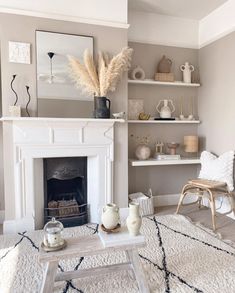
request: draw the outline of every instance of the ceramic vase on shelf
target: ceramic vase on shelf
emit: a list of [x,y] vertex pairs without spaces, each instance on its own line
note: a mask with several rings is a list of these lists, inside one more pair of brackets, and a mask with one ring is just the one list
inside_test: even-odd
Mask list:
[[172,61],[164,55],[163,55],[162,59],[159,62],[157,68],[157,72],[160,73],[170,73],[172,64]]
[[144,80],[145,78],[145,73],[143,69],[139,66],[137,66],[132,70],[131,74],[131,78],[134,80]]
[[136,157],[140,160],[145,160],[149,159],[151,154],[151,150],[150,147],[145,144],[142,144],[138,145],[135,151],[135,153]]
[[110,118],[110,112],[111,102],[108,98],[104,97],[94,97],[94,118],[101,118],[105,119]]
[[140,209],[139,203],[137,203],[131,202],[129,205],[129,215],[126,220],[126,224],[130,235],[132,236],[136,236],[139,234],[142,221],[141,216],[140,218],[140,214],[139,207]]
[[110,203],[103,207],[103,209],[101,219],[103,226],[107,229],[113,229],[117,227],[117,226],[120,222],[119,208],[118,207],[116,204]]
[[180,66],[180,68],[183,73],[183,82],[186,83],[191,83],[191,77],[192,73],[194,70],[194,66],[189,64],[189,62],[185,62],[185,64]]
[[[167,118],[171,118],[172,113],[175,111],[175,107],[172,101],[173,100],[169,100],[165,99],[164,100],[160,100],[156,108],[156,109],[159,113],[160,114],[160,118],[166,119]],[[162,102],[163,102],[163,106],[160,108]],[[171,109],[170,107],[171,105]]]

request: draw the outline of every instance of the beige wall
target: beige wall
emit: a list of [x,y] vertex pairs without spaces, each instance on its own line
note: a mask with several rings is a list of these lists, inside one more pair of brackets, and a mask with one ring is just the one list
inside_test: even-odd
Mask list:
[[[155,195],[174,194],[179,193],[183,184],[190,178],[197,176],[197,166],[185,166],[182,165],[178,166],[132,167],[129,167],[129,192],[144,191],[151,187]],[[194,65],[198,71],[198,50],[156,45],[137,43],[130,42],[130,47],[134,48],[133,67],[138,64],[145,70],[146,78],[153,78],[158,62],[164,54],[173,61],[172,72],[174,72],[176,80],[182,80],[182,73],[179,69],[180,65],[187,61]],[[194,97],[194,103],[195,113],[197,117],[197,110],[198,90],[193,88],[157,86],[137,85],[129,85],[128,98],[137,98],[144,99],[144,105],[145,111],[155,117],[157,116],[156,110],[156,106],[159,100],[164,99],[172,99],[176,107],[175,115],[179,116],[179,105],[180,97],[184,98],[185,114],[189,115],[189,102],[191,97]],[[129,134],[129,157],[134,157],[134,151],[136,147],[135,140],[131,139],[131,135],[142,137],[148,135],[151,139],[149,143],[154,154],[154,148],[156,140],[161,140],[165,142],[178,142],[182,144],[178,150],[179,153],[186,155],[183,151],[182,145],[184,135],[197,134],[197,125],[176,125],[171,124],[165,125],[157,125],[147,124],[143,125],[137,124],[130,124],[128,130]]]
[[[16,80],[15,87],[19,95],[19,102],[24,109],[26,101],[25,84],[29,85],[32,99],[29,109],[32,115],[37,115],[36,80],[35,40],[35,30],[42,30],[87,35],[94,36],[94,44],[95,54],[99,50],[103,50],[113,54],[118,53],[122,47],[127,46],[127,31],[124,29],[93,25],[53,20],[33,17],[5,14],[0,13],[1,58],[2,80],[2,98],[3,116],[8,116],[8,107],[13,103],[14,97],[9,86],[11,79],[13,73],[18,75]],[[114,181],[114,193],[115,201],[121,206],[127,206],[128,182],[128,175],[127,158],[128,154],[127,143],[127,124],[116,126],[115,133],[115,161],[114,170],[115,174]],[[29,65],[8,63],[8,41],[14,41],[27,42],[31,43],[32,63]],[[127,92],[126,77],[124,77],[117,91],[110,97],[112,102],[112,111],[127,111]],[[12,174],[11,165],[12,155],[9,151],[4,154],[5,166],[5,184],[7,181],[10,187],[11,178],[9,174]],[[14,186],[11,186],[11,189],[7,189],[7,201],[10,206],[12,193],[14,192]],[[69,114],[61,111],[61,103],[59,103],[56,108],[59,112],[60,116],[69,116]],[[48,110],[46,104],[44,109],[40,109],[41,116],[46,116]],[[4,133],[7,133],[7,127],[4,128]],[[73,108],[72,116],[76,116]],[[0,202],[4,202],[1,197]]]
[[51,99],[37,99],[39,100],[38,105],[38,116],[41,117],[51,117],[72,118],[87,118],[92,117],[92,114],[94,106],[93,101],[81,101],[71,100]]
[[235,119],[234,115],[235,105],[235,74],[234,76],[235,60],[234,56],[235,48],[235,33],[232,33],[199,50],[199,57],[201,77],[202,86],[199,91],[199,111],[202,122],[199,128],[199,133],[203,138],[203,143],[206,149],[219,155],[226,151],[235,149]]

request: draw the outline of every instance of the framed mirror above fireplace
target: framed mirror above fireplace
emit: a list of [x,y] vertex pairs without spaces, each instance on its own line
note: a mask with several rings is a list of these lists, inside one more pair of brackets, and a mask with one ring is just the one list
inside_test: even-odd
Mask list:
[[67,55],[75,56],[78,60],[82,61],[84,51],[87,49],[93,54],[94,39],[90,36],[86,36],[42,31],[36,31],[36,46],[37,68],[37,87],[38,109],[38,116],[41,117],[76,118],[91,118],[93,107],[93,97],[83,93],[81,89],[76,88],[74,83],[70,78]]

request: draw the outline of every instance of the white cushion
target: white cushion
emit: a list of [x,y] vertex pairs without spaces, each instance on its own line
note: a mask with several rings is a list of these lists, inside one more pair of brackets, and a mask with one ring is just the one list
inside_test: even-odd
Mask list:
[[201,170],[199,176],[200,179],[214,180],[227,183],[228,189],[230,191],[234,190],[233,181],[233,171],[234,155],[234,151],[229,151],[225,153],[218,157],[207,151],[203,151],[201,155],[200,161],[201,163]]

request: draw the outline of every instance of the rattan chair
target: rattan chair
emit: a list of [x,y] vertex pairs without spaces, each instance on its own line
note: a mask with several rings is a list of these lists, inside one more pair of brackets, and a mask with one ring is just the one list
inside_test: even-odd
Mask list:
[[207,198],[210,204],[212,217],[212,222],[213,230],[216,230],[215,213],[216,213],[215,202],[215,198],[219,196],[224,196],[228,197],[229,200],[231,205],[231,210],[223,214],[228,214],[235,211],[234,210],[233,197],[232,193],[228,190],[227,184],[223,182],[208,180],[200,179],[196,179],[194,180],[189,180],[187,184],[183,187],[176,212],[176,214],[178,213],[181,206],[184,205],[189,205],[187,204],[183,204],[183,201],[186,195],[191,194],[195,194],[199,197],[198,198],[196,202],[193,203],[199,203],[199,208],[201,208],[202,199]]

